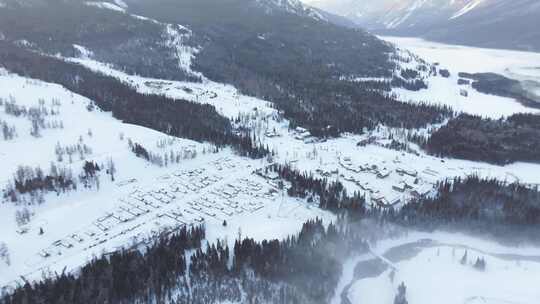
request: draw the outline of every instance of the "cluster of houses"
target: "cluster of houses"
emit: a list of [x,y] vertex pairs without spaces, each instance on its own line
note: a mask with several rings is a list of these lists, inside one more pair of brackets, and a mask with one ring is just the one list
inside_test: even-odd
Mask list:
[[318,168],[318,169],[315,170],[317,173],[324,177],[328,177],[327,178],[331,176],[339,173],[339,170],[337,169],[330,170],[326,170]]
[[[54,242],[47,248],[39,252],[39,256],[47,258],[54,254],[59,256],[64,251],[77,247],[87,250],[121,236],[134,235],[138,238],[142,235],[144,231],[137,228],[152,222],[158,226],[165,224],[176,227],[199,224],[210,218],[214,218],[219,221],[239,214],[255,212],[263,208],[268,201],[274,199],[277,194],[276,190],[262,181],[258,181],[255,176],[240,178],[208,190],[207,188],[223,180],[224,176],[216,174],[208,174],[206,169],[181,170],[160,179],[166,182],[159,187],[147,190],[135,189],[125,197],[121,198],[119,206],[93,221],[92,225],[81,231]],[[220,159],[212,163],[219,172],[220,168],[234,168],[238,165],[228,159]],[[200,197],[185,201],[178,201],[188,194]]]
[[311,134],[307,129],[300,127],[296,127],[294,130],[294,138],[298,140],[304,140],[308,139],[311,135]]
[[418,198],[426,196],[433,192],[434,189],[432,184],[428,184],[424,183],[420,184],[411,184],[404,180],[400,181],[397,185],[393,185],[392,188],[396,191],[403,193],[408,192],[414,197]]
[[[365,163],[361,165],[355,165],[352,161],[350,157],[340,157],[339,162],[340,166],[348,171],[355,173],[370,173],[374,175],[379,179],[387,179],[393,172],[402,177],[400,181],[392,185],[392,191],[383,194],[379,189],[369,182],[361,179],[353,174],[339,174],[343,179],[354,183],[367,194],[372,204],[383,207],[395,206],[405,202],[408,197],[414,197],[418,198],[430,195],[434,191],[433,184],[424,182],[419,176],[416,170],[400,165],[392,169],[384,165],[372,163]],[[438,172],[427,168],[428,173],[436,176]],[[322,173],[333,173],[325,171],[319,169],[317,172]]]
[[245,212],[254,212],[263,208],[265,203],[260,200],[262,198],[271,198],[260,183],[246,178],[242,178],[230,183],[229,183],[210,191],[198,198],[187,202],[184,206],[180,206],[166,212],[158,213],[158,218],[167,217],[176,221],[180,224],[188,224],[191,222],[203,222],[205,217],[211,217],[221,221],[226,218],[235,215],[239,215]]
[[187,175],[180,173],[174,175],[177,177],[187,177],[189,181],[181,180],[175,181],[169,184],[169,189],[173,192],[186,194],[189,193],[197,193],[201,191],[205,188],[209,186],[222,180],[222,177],[217,175],[205,175],[197,176],[192,173]]
[[375,174],[379,178],[384,179],[390,176],[391,171],[385,166],[374,164],[366,163],[358,166],[353,164],[350,157],[339,157],[339,165],[349,171],[356,173],[367,172]]
[[403,198],[402,197],[398,195],[394,195],[390,197],[388,197],[379,192],[371,194],[371,200],[372,204],[376,204],[378,206],[386,208],[398,205],[403,202]]
[[[84,231],[53,242],[52,246],[41,251],[39,255],[44,258],[51,256],[54,251],[57,254],[61,254],[62,250],[73,248],[75,244],[80,243],[85,245],[84,250],[88,250],[115,238],[129,233],[146,224],[148,220],[137,220],[144,217],[146,219],[146,215],[151,215],[170,204],[176,199],[178,194],[186,194],[189,192],[197,192],[206,187],[222,179],[216,175],[211,176],[205,175],[203,169],[194,169],[196,170],[182,171],[172,174],[177,178],[171,179],[169,186],[145,191],[138,189],[135,190],[125,197],[120,199],[120,203],[118,207],[111,212],[108,212],[94,221],[91,226]],[[176,221],[181,225],[188,225],[201,222],[202,217],[193,216],[181,221]]]

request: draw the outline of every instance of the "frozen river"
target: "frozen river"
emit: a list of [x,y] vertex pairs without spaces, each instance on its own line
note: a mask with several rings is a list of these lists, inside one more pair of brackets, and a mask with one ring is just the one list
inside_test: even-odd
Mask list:
[[[404,238],[383,241],[373,246],[371,253],[358,258],[347,265],[352,271],[348,282],[341,290],[333,303],[347,304],[352,303],[379,304],[392,303],[397,290],[397,286],[403,282],[407,287],[407,297],[410,303],[430,304],[434,302],[446,304],[471,303],[512,303],[535,304],[540,297],[540,291],[537,287],[537,279],[540,274],[540,248],[526,248],[506,247],[492,242],[457,234],[437,233],[432,234],[414,233]],[[473,266],[479,258],[486,261],[485,271]]]

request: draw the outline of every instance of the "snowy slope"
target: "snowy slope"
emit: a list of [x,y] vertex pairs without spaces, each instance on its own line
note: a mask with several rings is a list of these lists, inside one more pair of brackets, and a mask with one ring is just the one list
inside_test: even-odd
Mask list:
[[[275,183],[252,173],[268,164],[269,159],[253,160],[240,157],[227,149],[212,154],[212,145],[169,136],[149,129],[123,123],[98,110],[88,111],[92,101],[57,85],[25,78],[2,71],[0,75],[0,97],[25,107],[38,106],[41,98],[47,107],[52,107],[59,113],[47,118],[50,122],[61,121],[64,128],[46,128],[37,138],[28,134],[32,124],[25,117],[15,117],[0,110],[0,119],[18,130],[15,139],[0,142],[0,158],[4,161],[0,177],[1,187],[9,183],[18,165],[48,167],[51,162],[71,169],[78,176],[85,160],[105,164],[111,160],[117,165],[116,181],[111,181],[108,175],[101,173],[99,187],[57,194],[47,193],[43,204],[27,207],[34,214],[29,224],[18,227],[14,214],[25,207],[10,203],[0,204],[0,240],[6,243],[11,256],[11,265],[0,262],[0,286],[21,284],[21,275],[26,279],[40,279],[43,273],[75,270],[93,256],[142,242],[162,231],[181,225],[203,223],[207,226],[207,240],[225,239],[231,245],[238,233],[258,239],[281,238],[298,231],[302,222],[317,216],[328,222],[336,217],[305,200],[290,198],[279,191]],[[380,196],[389,201],[398,200],[397,207],[412,195],[411,191],[399,192],[394,187],[404,183],[412,185],[417,178],[420,184],[415,189],[432,189],[437,181],[450,177],[474,174],[535,185],[540,185],[539,164],[518,163],[502,167],[488,164],[429,156],[412,146],[413,153],[406,153],[383,147],[391,139],[406,140],[407,130],[382,127],[363,135],[344,134],[338,138],[320,141],[306,135],[302,129],[291,130],[289,122],[267,101],[243,95],[232,86],[210,81],[201,75],[202,83],[172,81],[127,74],[95,59],[92,52],[81,43],[73,46],[78,52],[78,57],[63,58],[98,72],[121,79],[141,93],[162,94],[172,97],[213,105],[222,115],[231,119],[243,116],[239,124],[250,128],[264,144],[277,153],[273,160],[322,177],[341,181],[350,193],[358,190],[373,205]],[[532,110],[517,105],[510,100],[474,93],[472,100],[453,100],[459,90],[454,79],[429,78],[430,90],[417,93],[396,91],[405,101],[418,102],[425,98],[454,106],[456,110],[496,117]],[[168,35],[165,43],[175,48],[177,63],[184,71],[192,72],[191,61],[198,51],[183,44],[185,28],[180,25],[160,24],[166,27]],[[138,158],[129,150],[128,139],[141,144],[155,153],[178,151],[191,155],[177,164],[157,166]],[[54,151],[58,143],[65,145],[84,143],[92,152],[80,157],[59,161]],[[413,268],[429,266],[424,260],[432,257],[433,252],[429,251],[411,264],[397,265],[407,270],[397,277],[410,282]],[[88,4],[125,14],[125,3],[117,1]],[[368,287],[389,288],[387,295],[391,298],[394,287],[383,279],[368,283]],[[496,283],[502,282],[504,263],[495,258],[488,263],[496,265]],[[417,281],[411,284],[411,294],[421,302],[428,294],[422,292]],[[513,269],[509,273],[513,278],[526,279],[536,273]],[[352,287],[352,296],[369,295],[361,281]],[[298,1],[277,1],[276,5],[295,8]],[[433,269],[451,270],[446,261],[438,261]],[[378,169],[389,173],[385,178],[378,177]],[[370,140],[370,144],[359,146],[357,142]],[[480,249],[478,240],[467,240],[467,244],[475,243]],[[26,233],[18,234],[20,228],[29,229]],[[490,102],[489,111],[481,110]],[[430,130],[412,130],[424,134]],[[408,66],[412,67],[418,62],[412,60]],[[458,274],[472,275],[468,270]],[[373,247],[377,252],[385,247]],[[514,290],[522,291],[520,287],[512,286]],[[371,169],[359,171],[360,166]]]
[[475,0],[468,3],[460,9],[460,10],[450,17],[450,19],[454,19],[464,15],[468,13],[484,2],[486,0]]
[[[129,151],[126,141],[130,138],[158,152],[162,150],[156,143],[167,137],[159,132],[120,123],[107,113],[89,112],[86,107],[90,101],[57,86],[4,73],[0,79],[2,97],[7,99],[11,96],[21,103],[29,106],[37,103],[41,96],[48,103],[53,97],[61,101],[58,118],[64,122],[64,130],[45,130],[40,138],[31,138],[24,130],[29,124],[22,119],[10,119],[20,131],[19,137],[12,141],[1,142],[4,159],[12,165],[4,171],[3,179],[8,179],[17,164],[46,166],[55,159],[54,148],[57,142],[69,142],[80,138],[92,148],[93,153],[85,158],[100,163],[112,158],[118,170],[115,182],[111,182],[106,175],[102,175],[100,188],[46,196],[45,203],[31,208],[35,214],[26,228],[30,230],[22,235],[18,235],[13,213],[22,207],[2,203],[0,239],[8,245],[11,256],[11,266],[1,265],[0,285],[12,284],[22,275],[29,279],[39,278],[43,271],[59,271],[66,267],[73,270],[93,255],[143,240],[165,227],[178,225],[179,221],[162,215],[177,210],[193,210],[183,215],[182,221],[194,221],[200,217],[204,218],[209,240],[226,238],[232,243],[240,228],[243,235],[259,239],[285,236],[296,231],[304,220],[318,216],[331,221],[331,215],[303,201],[268,193],[274,187],[264,179],[251,173],[255,169],[265,165],[265,161],[256,161],[240,158],[226,150],[216,154],[203,154],[206,145],[176,138],[164,149],[197,149],[198,156],[167,167],[157,167],[137,158]],[[540,184],[537,173],[538,165],[519,164],[503,167],[449,159],[442,163],[440,159],[422,154],[417,155],[390,150],[374,144],[359,148],[356,143],[370,136],[378,137],[378,142],[385,142],[390,134],[397,139],[401,131],[381,129],[377,132],[361,136],[353,135],[318,143],[296,139],[297,132],[289,130],[287,120],[278,120],[271,110],[253,112],[253,108],[266,109],[268,102],[239,95],[230,95],[231,99],[220,107],[220,111],[233,117],[237,113],[251,109],[250,125],[261,134],[265,144],[277,152],[276,161],[318,174],[337,171],[329,179],[340,179],[350,191],[361,191],[369,198],[373,195],[382,195],[388,199],[403,198],[410,194],[394,191],[393,186],[403,182],[412,183],[412,179],[396,172],[398,168],[417,171],[422,184],[429,185],[446,177],[476,174],[527,183]],[[101,233],[95,222],[128,208],[134,208],[131,204],[141,195],[151,195],[160,189],[176,196],[170,203],[156,207],[136,207],[150,210],[148,214],[133,218],[126,223],[111,220],[109,231]],[[143,87],[149,79],[126,75],[87,59],[80,59],[81,63],[108,74],[116,76],[140,88],[141,92],[169,92],[173,96],[184,90],[169,90],[180,83],[158,86]],[[220,194],[239,191],[235,199],[246,211],[229,215],[215,208],[205,209],[204,201],[211,199],[228,208]],[[380,168],[385,167],[390,173],[389,177],[380,180],[373,172],[357,172],[350,169],[365,164],[376,165]],[[220,96],[234,93],[225,86],[207,83]],[[194,181],[207,176],[216,181],[202,188]],[[80,171],[81,160],[62,163]],[[57,240],[71,244],[71,248],[54,245]],[[200,84],[181,84],[196,89]],[[264,136],[269,131],[275,132],[278,136]],[[224,219],[230,224],[225,229],[221,224]],[[52,256],[42,258],[43,249]],[[40,228],[44,228],[44,235],[37,234]],[[175,186],[186,192],[174,192]],[[241,205],[256,201],[258,205]],[[79,243],[73,234],[83,238]],[[200,98],[199,102],[214,102]],[[88,136],[88,129],[92,129],[92,136]],[[234,189],[230,185],[244,185]],[[88,236],[90,230],[97,234]],[[35,153],[35,148],[44,153]],[[122,132],[124,140],[119,139]]]
[[309,17],[314,19],[323,21],[327,21],[325,17],[322,13],[315,9],[305,5],[299,0],[255,0],[258,4],[266,8],[267,12],[271,12],[273,9],[277,9],[281,10],[301,16]]
[[366,25],[370,28],[385,28],[389,29],[404,28],[415,26],[420,26],[424,22],[456,18],[465,14],[476,8],[484,2],[490,0],[394,0],[372,1],[337,0],[338,1],[322,0],[314,0],[306,2],[318,7],[347,16],[362,25]]
[[90,1],[85,3],[90,6],[94,6],[99,8],[108,9],[120,12],[125,12],[125,9],[122,7],[118,5],[112,3],[106,2],[94,2]]
[[[178,221],[158,216],[159,209],[125,224],[114,224],[110,233],[85,238],[80,244],[70,236],[74,233],[79,235],[96,229],[95,221],[126,206],[126,198],[160,189],[176,189],[172,185],[191,188],[190,182],[194,178],[184,174],[190,170],[204,169],[200,176],[217,177],[217,182],[198,192],[190,192],[161,209],[168,212],[178,208],[189,209],[193,201],[210,199],[221,200],[218,194],[226,191],[227,184],[254,184],[262,196],[258,211],[230,215],[223,213],[216,217],[196,210],[197,215],[205,219],[210,240],[227,236],[230,242],[240,229],[247,235],[259,238],[280,237],[296,231],[303,220],[317,216],[330,220],[332,216],[305,202],[285,197],[283,203],[276,204],[276,197],[264,198],[265,193],[274,187],[263,179],[250,173],[255,169],[265,165],[266,161],[252,161],[238,157],[226,150],[216,154],[202,154],[209,149],[208,145],[180,139],[169,140],[165,135],[148,129],[120,123],[108,114],[95,111],[89,112],[86,107],[91,101],[57,86],[4,73],[0,79],[2,97],[8,101],[11,95],[19,104],[29,106],[38,104],[41,97],[48,106],[54,98],[61,101],[57,119],[63,121],[64,129],[43,130],[41,137],[35,139],[28,134],[29,122],[22,118],[15,118],[2,114],[0,118],[16,126],[19,136],[11,141],[0,142],[6,166],[1,180],[8,182],[18,164],[47,167],[56,157],[54,151],[57,142],[72,144],[82,139],[93,151],[84,158],[102,163],[112,158],[118,170],[115,182],[111,182],[106,174],[101,177],[100,190],[84,189],[59,195],[45,195],[45,204],[30,208],[35,214],[28,226],[29,233],[18,235],[13,213],[22,207],[9,204],[1,204],[2,228],[0,238],[6,242],[12,257],[12,266],[2,266],[1,285],[10,284],[22,274],[36,279],[43,270],[60,270],[66,265],[70,270],[80,265],[93,254],[114,249],[132,242],[135,236],[140,240],[166,226],[177,225]],[[393,187],[404,182],[412,184],[413,178],[397,172],[403,169],[416,172],[424,188],[443,178],[473,174],[539,185],[538,165],[519,163],[503,167],[467,161],[448,159],[443,162],[438,158],[419,153],[403,153],[382,147],[391,135],[394,139],[404,138],[405,131],[382,127],[368,135],[347,135],[323,142],[301,137],[296,130],[290,130],[288,121],[283,119],[267,101],[241,95],[234,87],[205,80],[201,83],[175,82],[129,75],[90,58],[83,46],[78,46],[81,51],[81,58],[65,58],[96,71],[119,78],[143,93],[161,94],[214,105],[219,112],[232,119],[243,113],[247,119],[241,123],[252,128],[263,142],[276,152],[275,161],[290,164],[302,171],[309,171],[319,176],[332,172],[328,178],[342,181],[350,192],[359,191],[369,199],[382,196],[389,201],[400,199],[402,203],[410,194],[396,191]],[[196,158],[183,160],[180,164],[161,167],[151,165],[131,153],[126,142],[129,137],[155,152],[186,149],[199,151]],[[389,176],[381,180],[373,171],[361,172],[356,169],[367,164],[389,171]],[[65,160],[61,163],[80,173],[82,162],[79,158],[72,161]],[[70,241],[74,248],[59,248],[52,244],[58,240]],[[59,250],[63,255],[44,258],[38,254],[43,250],[54,253]],[[370,137],[377,138],[373,143],[362,148],[355,144]],[[239,203],[252,201],[254,193],[238,197]],[[163,149],[157,146],[163,139],[170,143]],[[220,226],[224,218],[230,223],[226,229]],[[36,233],[41,227],[46,231],[42,237]],[[187,221],[196,219],[192,214],[186,214]],[[209,214],[219,214],[219,210],[213,211]]]
[[422,37],[437,41],[495,48],[530,50],[540,50],[538,24],[537,20],[540,16],[540,3],[534,0],[408,0],[357,1],[353,0],[306,0],[306,2],[317,7],[345,16],[354,21],[359,25],[379,34]]
[[[43,203],[26,207],[33,213],[30,223],[23,227],[29,231],[21,235],[16,232],[15,212],[25,207],[10,202],[0,205],[1,239],[8,247],[11,258],[10,266],[0,261],[0,286],[11,285],[23,275],[28,279],[39,279],[42,272],[61,271],[65,266],[69,270],[78,267],[94,255],[139,242],[164,229],[187,223],[198,224],[201,217],[207,228],[208,241],[227,238],[232,243],[241,229],[243,235],[258,239],[282,237],[295,232],[305,220],[316,217],[332,220],[333,216],[300,200],[283,197],[280,204],[273,203],[278,192],[266,180],[252,173],[257,168],[263,166],[264,162],[240,158],[228,150],[212,154],[210,145],[176,138],[145,128],[121,123],[109,114],[86,109],[91,101],[56,85],[28,79],[3,72],[0,78],[1,98],[14,100],[21,106],[34,106],[43,98],[47,107],[54,97],[58,113],[54,118],[63,122],[63,129],[43,130],[39,139],[28,135],[29,124],[25,118],[0,116],[17,127],[18,138],[0,143],[4,165],[2,172],[2,187],[9,182],[17,164],[46,167],[53,161],[57,166],[71,168],[77,175],[82,169],[82,163],[87,160],[102,164],[112,159],[117,169],[114,183],[106,174],[100,174],[100,188],[85,189],[59,194],[45,194]],[[143,145],[156,153],[168,153],[172,151],[191,151],[191,156],[176,164],[160,167],[138,158],[128,149],[128,139]],[[82,158],[57,160],[54,151],[58,142],[63,145],[79,142],[83,141],[93,151]],[[153,203],[151,207],[136,201],[144,196]],[[168,216],[181,209],[181,219]],[[226,205],[230,199],[236,202],[234,208]],[[110,228],[102,232],[98,222]],[[231,191],[229,200],[220,196]],[[128,219],[125,223],[110,214]],[[205,205],[212,200],[214,207],[210,208]],[[221,227],[224,219],[229,223],[227,227]],[[143,213],[137,216],[130,212]],[[39,236],[40,228],[45,232]],[[45,251],[49,257],[42,256]]]

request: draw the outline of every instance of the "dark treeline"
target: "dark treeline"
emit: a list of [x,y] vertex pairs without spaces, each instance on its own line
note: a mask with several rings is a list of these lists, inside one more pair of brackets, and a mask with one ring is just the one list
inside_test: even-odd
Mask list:
[[364,216],[366,212],[365,198],[358,193],[355,193],[351,196],[348,195],[343,185],[339,182],[330,182],[325,179],[316,178],[312,174],[299,172],[286,165],[274,164],[270,169],[279,174],[280,178],[289,182],[292,185],[286,190],[289,196],[307,198],[309,202],[316,198],[319,200],[319,207],[325,209],[335,212],[346,211],[354,218],[358,218]]
[[76,182],[71,171],[64,169],[58,169],[54,166],[46,175],[43,170],[38,167],[34,169],[30,167],[19,167],[16,172],[13,180],[14,188],[17,191],[22,194],[28,193],[39,190],[54,191],[62,191],[64,192],[76,188]]
[[101,171],[101,169],[97,163],[92,161],[85,161],[83,168],[84,175],[82,176],[88,177],[88,178],[96,176],[97,172]]
[[82,268],[78,274],[62,273],[35,283],[27,282],[24,286],[17,288],[11,295],[0,298],[0,303],[4,304],[27,303],[83,304],[96,303],[150,303],[152,299],[162,299],[172,289],[186,284],[181,278],[186,272],[185,250],[200,247],[201,241],[205,236],[205,231],[203,227],[196,227],[189,229],[183,228],[172,236],[159,238],[151,245],[142,250],[133,249],[117,251],[93,260]]
[[[314,136],[336,136],[343,132],[362,133],[365,128],[370,129],[381,123],[394,127],[416,128],[441,121],[446,117],[452,116],[448,108],[422,104],[416,105],[398,102],[392,95],[380,89],[386,85],[376,82],[352,82],[340,80],[324,67],[314,70],[310,67],[304,66],[301,59],[295,58],[292,65],[288,60],[271,64],[255,59],[246,62],[240,53],[226,58],[209,56],[216,54],[203,50],[196,60],[196,67],[211,78],[217,81],[231,83],[237,87],[245,94],[271,101],[292,122],[292,127],[301,126],[307,128]],[[421,80],[405,81],[396,77],[390,84],[416,90],[426,87]],[[232,59],[241,61],[242,67],[237,69],[222,68],[223,64],[233,68],[241,62],[230,62]],[[258,48],[249,51],[255,54],[265,54],[266,52]],[[274,67],[279,65],[279,70],[267,70],[268,67]],[[243,52],[236,48],[234,52]],[[249,70],[244,66],[249,63]]]
[[111,111],[114,117],[125,122],[150,128],[171,135],[201,141],[208,141],[214,143],[218,146],[231,145],[236,148],[244,155],[254,157],[261,157],[269,153],[266,149],[258,147],[249,134],[237,134],[232,130],[229,120],[218,114],[213,106],[200,104],[184,100],[171,99],[161,95],[151,95],[139,93],[129,86],[115,78],[93,72],[80,65],[66,62],[60,59],[43,55],[23,49],[6,42],[0,42],[0,59],[1,65],[10,71],[24,76],[60,84],[69,90],[93,100],[99,108],[105,111]]
[[286,166],[274,165],[273,169],[285,180],[292,184],[288,190],[289,195],[304,197],[313,196],[320,197],[320,207],[346,216],[350,222],[361,219],[370,218],[397,223],[416,228],[428,229],[443,228],[447,227],[465,232],[478,231],[490,234],[496,237],[507,237],[512,235],[517,239],[533,239],[538,240],[537,231],[540,224],[540,191],[536,188],[529,187],[516,183],[510,184],[494,179],[484,179],[474,176],[439,182],[436,195],[411,199],[404,207],[398,210],[375,208],[367,208],[364,197],[357,194],[350,196],[344,191],[343,185],[339,182],[330,182],[316,178],[309,174],[299,172]]
[[518,239],[522,236],[538,239],[537,231],[540,224],[540,193],[537,188],[532,188],[517,184],[508,184],[495,179],[483,179],[476,176],[471,176],[464,178],[457,178],[453,180],[447,180],[439,183],[437,194],[433,197],[414,198],[398,211],[390,210],[384,212],[386,219],[410,226],[431,228],[448,227],[485,232],[495,236],[505,237],[509,236]]
[[[239,237],[231,251],[226,244],[218,242],[201,249],[201,240],[204,236],[204,229],[183,230],[169,238],[162,238],[143,250],[123,250],[95,260],[86,266],[77,274],[62,274],[39,283],[27,284],[0,300],[1,304],[36,303],[150,303],[200,304],[226,301],[246,303],[327,303],[333,293],[342,270],[341,261],[350,254],[364,252],[367,248],[360,231],[342,224],[325,227],[321,220],[312,220],[304,224],[299,234],[280,241],[276,240],[256,241]],[[537,228],[540,223],[540,191],[515,184],[508,185],[496,180],[487,180],[472,176],[465,179],[457,179],[440,183],[436,197],[427,197],[414,200],[398,211],[392,209],[364,212],[364,218],[370,217],[411,227],[432,229],[450,227],[466,231],[474,231],[518,239],[526,234],[537,239]],[[328,184],[285,167],[278,168],[281,175],[290,182],[293,192],[303,196],[309,193],[325,193]],[[359,211],[347,208],[347,204],[342,202],[338,205],[349,214]],[[183,251],[187,249],[195,249],[188,257]],[[347,197],[342,193],[339,201]]]
[[44,202],[43,193],[50,192],[54,192],[58,193],[76,190],[78,185],[77,178],[70,169],[56,167],[56,165],[52,164],[48,172],[39,167],[34,168],[26,166],[19,166],[14,174],[13,178],[8,184],[3,194],[6,199],[12,202],[21,202],[21,195],[28,195],[30,200],[29,204],[37,203],[40,204]]
[[[215,303],[221,301],[239,301],[246,303],[327,303],[333,293],[342,271],[341,260],[354,253],[363,252],[368,248],[358,233],[332,225],[326,228],[320,219],[305,222],[300,233],[281,241],[276,240],[257,242],[251,239],[236,240],[232,260],[227,246],[219,242],[208,246],[203,250],[200,246],[205,234],[204,229],[200,227],[189,229],[184,228],[168,237],[162,237],[142,250],[132,249],[115,252],[93,260],[76,274],[63,273],[36,283],[28,283],[0,299],[1,304],[36,303],[85,303],[182,303],[189,304]],[[196,249],[190,256],[189,271],[185,250]]]
[[[84,0],[28,0],[23,2],[14,0],[5,0],[5,6],[0,11],[0,26],[4,39],[8,41],[26,41],[26,46],[47,54],[60,54],[67,57],[77,57],[82,54],[73,45],[83,46],[89,50],[93,59],[103,62],[111,63],[116,68],[132,74],[165,79],[199,81],[200,79],[184,71],[179,67],[175,46],[163,42],[168,40],[164,25],[158,24],[151,21],[133,17],[125,13],[85,4]],[[188,31],[177,28],[178,33],[187,36]],[[186,37],[184,44],[190,40]]]
[[372,128],[380,123],[398,127],[421,127],[427,124],[441,121],[448,113],[448,109],[425,105],[415,105],[398,102],[386,92],[390,85],[379,82],[352,82],[342,79],[350,77],[381,77],[393,79],[391,85],[419,89],[426,86],[420,78],[412,79],[414,72],[403,72],[409,79],[391,77],[398,66],[390,57],[394,50],[392,46],[361,30],[344,28],[306,16],[301,16],[276,8],[270,13],[259,1],[235,0],[230,1],[212,0],[159,0],[152,2],[136,0],[129,0],[129,9],[135,13],[171,23],[177,23],[189,26],[194,33],[192,42],[202,47],[195,58],[193,68],[213,80],[232,84],[246,94],[272,101],[294,125],[308,128],[315,136],[335,136],[342,132],[362,132],[364,128]]
[[[3,192],[3,198],[14,203],[35,204],[41,204],[45,202],[44,195],[50,192],[54,192],[58,194],[76,190],[81,186],[85,189],[99,188],[99,173],[101,169],[99,165],[92,161],[85,161],[82,167],[82,171],[78,176],[69,168],[58,166],[53,162],[48,171],[38,167],[33,168],[29,166],[19,166],[15,172],[13,177],[9,182]],[[107,164],[105,172],[110,175],[113,182],[116,169],[114,164],[111,159]]]
[[[340,258],[346,257],[352,252],[364,251],[367,247],[359,233],[346,229],[340,230],[337,226],[330,224],[326,229],[321,220],[312,220],[304,224],[298,236],[288,238],[283,241],[265,241],[258,243],[252,240],[237,241],[235,245],[233,269],[238,272],[245,268],[252,269],[261,276],[272,279],[284,279],[307,294],[313,299],[326,299],[334,289],[341,272]],[[326,282],[316,282],[321,278],[326,277]]]
[[284,87],[286,92],[262,97],[274,102],[277,108],[283,111],[285,117],[291,120],[292,127],[301,126],[307,128],[315,136],[337,136],[343,132],[363,133],[365,129],[373,129],[381,123],[392,127],[415,128],[423,127],[429,124],[441,122],[445,117],[452,116],[450,108],[421,104],[415,105],[396,101],[390,94],[365,87],[363,83],[349,83],[331,80],[323,80],[301,81],[290,79],[287,84],[275,83],[270,87]]
[[394,77],[391,82],[391,87],[399,87],[404,88],[411,91],[417,91],[428,88],[427,84],[422,80],[421,79],[405,80],[400,78]]
[[137,143],[132,143],[134,144],[130,147],[132,152],[137,156],[137,157],[142,158],[148,161],[150,161],[150,154],[147,150],[146,148],[145,148],[141,145]]
[[472,82],[471,86],[478,91],[483,93],[496,95],[515,99],[526,106],[538,108],[540,107],[540,100],[522,87],[520,81],[508,78],[502,75],[493,73],[476,73],[472,74],[463,72],[458,75]]
[[[194,303],[214,303],[225,300],[236,302],[242,300],[243,303],[327,303],[332,296],[342,271],[341,260],[353,253],[363,252],[368,248],[358,233],[331,225],[326,229],[321,220],[313,220],[305,223],[297,236],[290,237],[282,241],[272,240],[257,242],[252,239],[237,240],[235,243],[232,262],[229,260],[229,249],[225,246],[211,246],[205,252],[198,250],[191,258],[191,268],[192,282],[202,280],[207,282],[195,297],[207,300]],[[248,294],[242,299],[238,290],[242,290]],[[239,283],[238,278],[242,278]]]
[[432,134],[427,142],[421,143],[429,153],[440,156],[448,156],[471,160],[488,162],[502,165],[518,161],[540,162],[540,115],[528,114],[516,114],[504,119],[497,120],[485,119],[475,116],[462,114]]
[[[391,86],[416,90],[427,87],[417,71],[409,69],[401,71],[404,78],[391,76],[401,68],[391,58],[395,48],[362,30],[345,28],[307,16],[295,14],[274,7],[271,14],[262,2],[243,0],[224,1],[218,0],[169,0],[149,1],[129,0],[127,12],[153,18],[166,23],[187,25],[189,29],[174,26],[175,40],[181,40],[183,46],[197,47],[199,51],[193,63],[193,68],[213,80],[233,84],[246,94],[272,101],[294,125],[306,127],[316,136],[335,136],[342,132],[362,133],[365,128],[370,129],[381,123],[394,127],[416,128],[440,121],[449,114],[449,109],[427,105],[416,105],[398,102],[388,92]],[[70,57],[84,55],[73,45],[82,45],[92,52],[91,57],[102,62],[112,63],[115,67],[128,73],[163,79],[199,81],[199,79],[179,67],[176,51],[165,25],[133,17],[128,14],[87,5],[82,1],[32,0],[30,5],[21,5],[16,1],[8,1],[7,6],[0,11],[0,27],[5,29],[2,34],[6,43],[12,43],[50,55],[57,54]],[[392,79],[389,83],[373,82],[351,83],[340,78],[344,77],[383,77]],[[66,67],[48,68],[51,74],[57,71],[64,74]],[[177,114],[169,105],[165,112]],[[88,77],[82,77],[83,82],[89,82]],[[66,18],[55,18],[59,14]]]

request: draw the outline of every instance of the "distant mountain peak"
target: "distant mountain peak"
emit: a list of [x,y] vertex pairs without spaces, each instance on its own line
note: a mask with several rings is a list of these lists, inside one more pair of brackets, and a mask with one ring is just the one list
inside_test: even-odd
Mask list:
[[323,13],[316,9],[305,4],[299,0],[254,0],[258,3],[266,8],[268,12],[272,12],[273,9],[278,9],[294,14],[307,17],[310,17],[314,19],[323,21],[327,21]]
[[391,29],[399,27],[403,25],[408,26],[418,21],[418,19],[427,18],[432,15],[445,19],[457,18],[468,13],[483,4],[490,0],[385,0],[369,1],[347,0],[305,0],[306,3],[353,19],[362,25],[366,22],[379,27]]
[[495,48],[502,48],[526,50],[540,50],[540,30],[537,23],[540,18],[540,1],[536,0],[303,0],[308,4],[348,18],[360,26],[382,35],[417,36],[443,42]]

